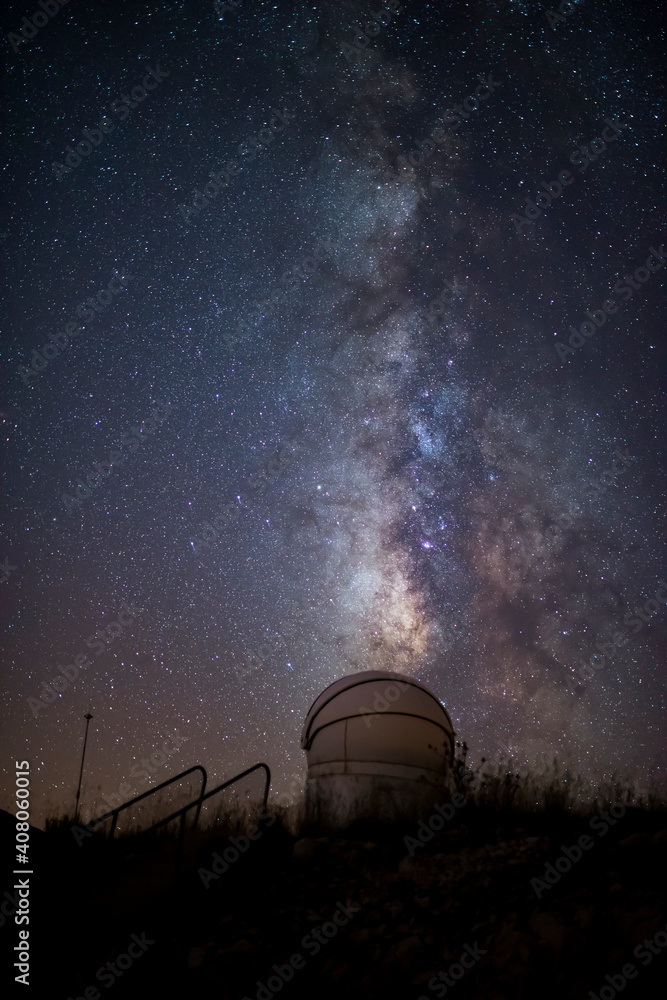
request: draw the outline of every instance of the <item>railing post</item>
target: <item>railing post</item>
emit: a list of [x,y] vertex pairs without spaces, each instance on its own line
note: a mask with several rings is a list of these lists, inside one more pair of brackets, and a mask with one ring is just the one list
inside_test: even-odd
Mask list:
[[184,842],[186,815],[186,810],[184,809],[181,813],[181,818],[176,855],[175,872],[175,880],[177,879],[180,873]]
[[266,776],[263,798],[263,808],[265,813],[267,805],[271,779],[269,766],[262,762],[249,768],[206,793],[207,773],[201,765],[196,765],[191,768],[132,799],[108,813],[92,821],[89,825],[95,825],[113,815],[109,839],[113,839],[120,811],[129,807],[166,787],[196,770],[202,771],[203,782],[198,798],[170,815],[153,824],[141,832],[143,836],[180,817],[180,821],[175,862],[175,878],[179,877],[184,847],[186,819],[189,809],[196,809],[194,829],[197,827],[203,802],[243,778],[259,769],[264,769]]
[[263,812],[266,813],[270,783],[270,771],[267,765],[262,765],[266,772],[266,779],[263,800]]
[[196,830],[198,825],[205,788],[202,788],[196,810],[194,824],[194,829]]

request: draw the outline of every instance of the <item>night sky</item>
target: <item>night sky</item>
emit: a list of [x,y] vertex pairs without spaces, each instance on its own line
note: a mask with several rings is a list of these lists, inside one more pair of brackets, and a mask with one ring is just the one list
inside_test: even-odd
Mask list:
[[[665,785],[664,668],[667,632],[664,531],[664,264],[667,259],[661,114],[661,4],[582,3],[550,25],[543,3],[441,3],[275,2],[69,3],[20,44],[21,19],[40,10],[36,2],[7,5],[1,14],[6,61],[1,244],[5,262],[2,624],[3,786],[14,790],[14,759],[32,762],[33,822],[74,802],[86,713],[93,712],[81,801],[84,817],[106,811],[100,797],[126,783],[137,793],[197,762],[208,768],[210,786],[263,759],[271,766],[275,791],[298,790],[306,769],[298,738],[309,705],[324,687],[346,673],[383,667],[421,679],[442,699],[475,764],[482,755],[531,765],[555,757],[596,780],[617,771]],[[158,751],[147,777],[130,777],[133,767]],[[161,748],[178,733],[184,742],[167,757]]]

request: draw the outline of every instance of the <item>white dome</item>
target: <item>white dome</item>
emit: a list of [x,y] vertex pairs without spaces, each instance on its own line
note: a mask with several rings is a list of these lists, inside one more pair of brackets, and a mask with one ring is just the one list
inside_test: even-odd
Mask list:
[[341,678],[325,689],[314,702],[306,718],[301,739],[308,761],[307,800],[311,817],[332,820],[334,813],[340,821],[361,815],[387,818],[415,813],[419,801],[442,794],[454,751],[454,732],[449,715],[437,697],[426,686],[411,678],[387,671],[368,671]]

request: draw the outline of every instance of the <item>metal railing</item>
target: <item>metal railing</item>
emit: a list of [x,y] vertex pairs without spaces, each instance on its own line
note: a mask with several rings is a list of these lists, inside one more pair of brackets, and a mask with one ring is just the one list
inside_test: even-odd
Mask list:
[[144,830],[141,835],[150,833],[180,816],[180,822],[177,851],[175,862],[175,875],[177,876],[180,869],[184,839],[186,814],[191,808],[198,807],[193,829],[196,829],[201,809],[201,804],[206,800],[246,776],[261,768],[265,771],[266,777],[263,798],[263,810],[266,811],[271,778],[270,770],[267,764],[260,762],[223,783],[204,795],[200,793],[200,797]]
[[[139,795],[123,804],[113,809],[109,812],[91,821],[87,826],[90,828],[97,825],[113,815],[113,820],[110,831],[109,839],[113,839],[117,823],[118,814],[124,810],[195,771],[201,771],[203,778],[199,798],[190,803],[187,808],[202,802],[207,782],[207,775],[203,766],[199,765],[194,766]],[[195,819],[195,827],[199,817],[199,809]]]
[[260,762],[224,782],[205,794],[207,775],[202,765],[196,765],[177,775],[93,820],[87,825],[88,829],[101,823],[110,817],[114,817],[108,839],[113,839],[117,823],[118,814],[124,810],[195,771],[201,771],[203,778],[201,789],[198,797],[139,833],[140,837],[152,832],[180,817],[180,822],[175,863],[175,875],[178,876],[182,857],[185,832],[186,815],[190,809],[196,808],[193,830],[196,829],[200,816],[202,803],[231,785],[259,769],[263,769],[266,775],[262,803],[264,812],[266,809],[271,778],[270,768],[267,764]]

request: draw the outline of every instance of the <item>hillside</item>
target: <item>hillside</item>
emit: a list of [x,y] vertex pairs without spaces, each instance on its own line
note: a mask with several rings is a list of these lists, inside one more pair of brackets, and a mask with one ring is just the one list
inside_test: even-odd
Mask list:
[[664,982],[667,909],[665,886],[667,810],[657,802],[645,807],[604,803],[575,812],[554,801],[533,812],[510,802],[454,793],[453,802],[403,829],[361,824],[341,837],[306,829],[294,817],[273,809],[256,823],[228,816],[219,820],[226,833],[201,832],[189,838],[181,876],[174,882],[174,840],[128,837],[110,843],[96,836],[79,849],[66,825],[36,836],[37,866],[47,873],[34,899],[34,953],[43,955],[44,997],[96,997],[114,986],[114,997],[157,996],[265,1000],[284,989],[286,997],[350,998],[442,997],[454,990],[459,1000],[506,1000],[612,997],[615,983],[629,1000],[659,997]]

